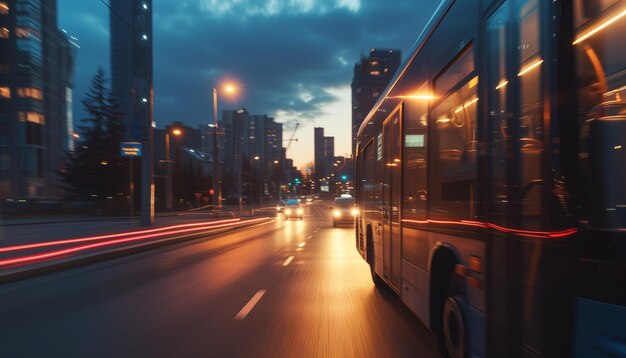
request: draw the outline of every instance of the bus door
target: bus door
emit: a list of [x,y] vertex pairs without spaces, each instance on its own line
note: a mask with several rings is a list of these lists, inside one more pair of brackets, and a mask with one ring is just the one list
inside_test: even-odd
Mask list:
[[400,190],[401,186],[400,177],[401,160],[400,111],[398,110],[390,117],[385,122],[383,126],[383,163],[383,228],[382,232],[383,240],[383,276],[398,290],[401,286],[401,253],[400,220]]

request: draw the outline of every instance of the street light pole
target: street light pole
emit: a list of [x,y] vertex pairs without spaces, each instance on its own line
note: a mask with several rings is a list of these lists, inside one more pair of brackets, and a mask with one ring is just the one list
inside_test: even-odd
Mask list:
[[165,188],[165,202],[167,211],[171,211],[173,207],[172,182],[172,170],[171,166],[172,162],[170,156],[170,134],[166,132],[165,137],[165,158],[164,163],[166,167]]
[[214,191],[213,200],[213,204],[217,206],[221,206],[222,198],[221,182],[221,178],[219,178],[219,149],[217,132],[218,128],[218,123],[217,114],[218,110],[217,105],[217,89],[213,87],[213,115],[214,119],[213,134],[213,165],[212,186]]

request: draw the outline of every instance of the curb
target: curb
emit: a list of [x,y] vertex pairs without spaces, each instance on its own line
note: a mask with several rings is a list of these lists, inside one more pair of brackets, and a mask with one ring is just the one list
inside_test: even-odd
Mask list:
[[234,232],[259,225],[265,224],[274,220],[273,218],[251,224],[205,231],[179,235],[171,237],[166,237],[160,240],[136,244],[125,247],[121,247],[74,258],[70,258],[56,262],[52,262],[35,267],[30,267],[26,266],[22,269],[17,268],[14,272],[0,273],[0,285],[13,282],[32,277],[64,270],[76,267],[131,255],[138,253],[145,252],[158,248],[203,238],[211,238],[218,235],[229,232]]

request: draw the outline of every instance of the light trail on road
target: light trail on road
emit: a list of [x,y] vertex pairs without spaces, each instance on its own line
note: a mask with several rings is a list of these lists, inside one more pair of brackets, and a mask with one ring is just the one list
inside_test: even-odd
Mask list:
[[18,264],[22,264],[47,259],[54,258],[92,249],[107,246],[153,238],[197,231],[227,227],[256,222],[269,219],[268,218],[262,218],[247,220],[238,220],[235,222],[230,222],[216,225],[216,223],[206,224],[203,226],[177,230],[173,230],[161,232],[155,235],[142,235],[112,240],[84,245],[43,253],[12,258],[8,259],[0,260],[0,267]]

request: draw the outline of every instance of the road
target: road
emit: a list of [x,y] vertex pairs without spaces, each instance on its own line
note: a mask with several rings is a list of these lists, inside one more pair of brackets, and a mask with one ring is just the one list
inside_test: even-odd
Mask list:
[[353,228],[333,228],[327,202],[305,206],[305,220],[284,221],[279,220],[204,240],[198,240],[0,286],[0,347],[2,357],[332,357],[438,357],[434,338],[392,294],[376,291],[371,281],[367,265],[355,251]]

